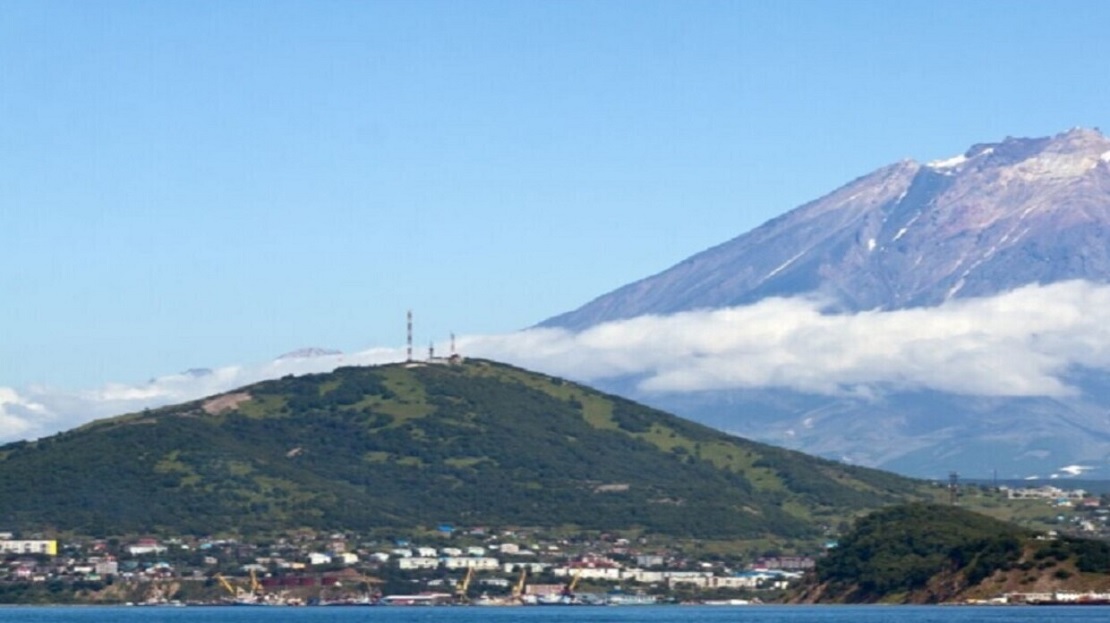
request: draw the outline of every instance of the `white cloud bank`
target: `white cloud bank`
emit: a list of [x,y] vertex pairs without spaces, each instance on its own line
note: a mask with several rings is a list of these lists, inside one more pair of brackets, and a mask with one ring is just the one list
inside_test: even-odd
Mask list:
[[933,308],[841,314],[823,314],[821,302],[802,298],[768,299],[749,306],[644,317],[603,324],[576,334],[552,328],[502,336],[474,338],[474,343],[463,342],[464,348],[556,374],[587,380],[631,374],[645,376],[641,389],[678,392],[735,388],[779,387],[824,394],[895,389],[930,389],[963,394],[999,396],[1063,396],[1074,392],[1061,378],[1073,366],[1110,368],[1110,287],[1074,281],[1045,286],[1028,286],[994,297],[955,300]]
[[[869,394],[902,389],[927,389],[970,395],[1009,396],[1067,396],[1077,392],[1063,378],[1075,366],[1110,370],[1110,286],[1074,281],[1044,286],[1033,285],[992,297],[951,301],[934,308],[842,314],[825,314],[821,302],[803,298],[769,299],[747,306],[614,321],[578,333],[557,329],[534,329],[506,335],[461,337],[458,342],[462,354],[495,359],[586,382],[621,376],[636,375],[643,390],[677,392],[735,388],[779,387],[820,394]],[[350,355],[278,360],[263,365],[224,367],[203,375],[184,374],[161,377],[139,386],[111,385],[89,392],[56,392],[48,388],[0,389],[0,441],[42,436],[102,417],[219,393],[251,382],[285,375],[327,371],[341,365],[363,365],[402,360],[402,349],[378,349]]]

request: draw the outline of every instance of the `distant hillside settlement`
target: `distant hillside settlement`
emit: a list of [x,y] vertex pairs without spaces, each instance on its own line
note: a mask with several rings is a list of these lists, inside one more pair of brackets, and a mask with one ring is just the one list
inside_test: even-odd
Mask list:
[[318,534],[305,531],[264,544],[239,542],[233,539],[158,538],[46,540],[14,540],[9,533],[0,542],[0,603],[39,602],[48,587],[57,603],[223,603],[250,594],[267,594],[306,603],[322,600],[376,598],[398,591],[445,595],[455,600],[482,595],[506,595],[521,581],[522,593],[535,599],[562,594],[570,583],[605,592],[619,586],[658,597],[743,595],[749,598],[785,589],[816,563],[807,556],[766,556],[744,563],[738,558],[704,560],[688,557],[664,546],[650,546],[645,538],[637,541],[604,535],[594,539],[547,539],[525,532],[504,531],[495,535],[479,528],[462,531],[446,531],[427,539],[435,544],[418,545],[406,538],[378,540],[347,533]]

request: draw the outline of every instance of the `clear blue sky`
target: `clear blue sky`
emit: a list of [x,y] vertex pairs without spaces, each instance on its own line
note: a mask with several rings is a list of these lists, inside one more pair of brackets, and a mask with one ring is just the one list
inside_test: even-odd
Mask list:
[[617,1],[159,2],[6,0],[0,11],[0,388],[40,384],[76,388],[143,379],[188,368],[261,361],[305,345],[353,350],[404,343],[404,310],[416,311],[418,343],[457,333],[503,333],[528,326],[742,233],[871,170],[902,158],[928,160],[954,155],[976,142],[1053,134],[1076,125],[1110,127],[1110,2],[781,2]]

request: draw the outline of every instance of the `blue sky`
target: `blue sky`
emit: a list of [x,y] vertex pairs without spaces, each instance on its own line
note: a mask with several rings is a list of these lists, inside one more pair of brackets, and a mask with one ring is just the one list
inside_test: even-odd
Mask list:
[[726,240],[880,166],[904,158],[927,160],[955,155],[974,143],[1053,134],[1073,126],[1110,126],[1110,54],[1106,54],[1110,4],[1094,2],[512,2],[0,2],[0,388],[38,385],[77,388],[136,381],[189,368],[262,361],[304,345],[354,350],[403,344],[405,309],[416,313],[418,345],[459,334],[497,334],[524,328]]

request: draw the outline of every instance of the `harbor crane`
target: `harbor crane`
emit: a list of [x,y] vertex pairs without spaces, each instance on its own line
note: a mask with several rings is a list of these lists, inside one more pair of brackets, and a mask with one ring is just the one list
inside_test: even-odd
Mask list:
[[522,567],[520,577],[513,587],[511,595],[512,602],[519,602],[523,600],[523,598],[526,586],[527,571],[528,571],[527,567]]
[[468,593],[469,587],[474,575],[474,567],[467,567],[467,572],[461,583],[457,586],[455,596],[456,600],[460,603],[467,603],[469,600]]

